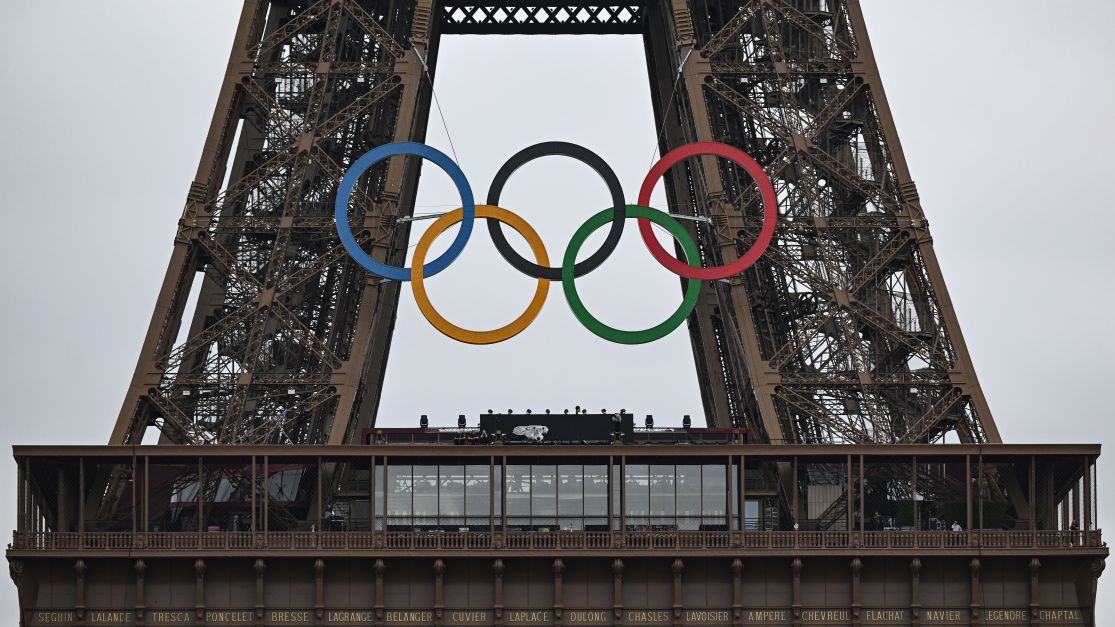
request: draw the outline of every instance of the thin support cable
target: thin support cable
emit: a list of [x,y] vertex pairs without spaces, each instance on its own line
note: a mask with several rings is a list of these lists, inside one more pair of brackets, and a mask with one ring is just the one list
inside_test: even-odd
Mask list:
[[677,93],[681,77],[685,66],[693,50],[692,46],[679,65],[677,69],[670,96],[667,101],[662,120],[659,127],[656,137],[650,160],[651,165],[653,165],[655,157],[659,149],[659,145],[665,130],[665,126],[669,118],[669,114],[675,97]]
[[433,80],[431,75],[425,58],[419,52],[417,47],[411,48],[422,65],[424,74],[429,82],[433,99],[448,140],[455,161],[460,165],[460,160],[455,148],[453,140],[447,125],[446,120],[437,95]]

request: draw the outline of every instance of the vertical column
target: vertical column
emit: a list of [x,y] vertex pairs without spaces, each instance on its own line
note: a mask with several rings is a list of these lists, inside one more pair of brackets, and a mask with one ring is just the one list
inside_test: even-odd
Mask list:
[[804,564],[800,558],[794,558],[791,563],[792,575],[792,618],[794,627],[799,627],[802,623],[802,611],[803,607],[801,591],[801,572]]
[[[792,463],[792,468],[793,478],[791,486],[792,492],[792,527],[796,532],[801,516],[800,517],[799,479],[799,465],[798,456],[794,455]],[[799,540],[795,534],[795,545]]]
[[910,618],[912,627],[919,627],[921,623],[921,617],[920,612],[921,608],[920,597],[920,573],[922,566],[921,560],[915,557],[910,561],[911,581],[911,591]]
[[862,605],[861,584],[862,560],[858,557],[854,557],[851,563],[852,579],[852,588],[851,611],[852,625],[855,627],[861,626],[861,609]]
[[966,454],[965,459],[965,464],[966,472],[965,476],[966,496],[966,519],[965,532],[971,532],[973,520],[972,511],[972,485],[971,456]]
[[323,559],[319,558],[314,561],[313,567],[315,579],[315,624],[320,625],[324,624],[325,614],[325,605],[324,574],[326,569],[326,565]]
[[203,506],[205,487],[205,478],[203,472],[203,466],[202,459],[199,455],[197,462],[197,467],[198,487],[196,496],[197,512],[196,531],[199,533],[205,532]]
[[488,474],[489,494],[489,536],[488,541],[490,546],[494,545],[495,541],[495,493],[496,488],[495,473],[495,456],[489,456],[489,470]]
[[251,458],[250,473],[251,471],[250,484],[251,513],[250,522],[250,531],[252,535],[252,546],[258,548],[257,541],[257,496],[258,488],[257,481],[258,477],[257,464],[257,458],[254,454]]
[[505,565],[501,559],[496,559],[493,563],[494,601],[493,607],[494,613],[494,622],[496,626],[503,625],[503,577],[505,570]]
[[[16,531],[21,532],[28,531],[27,518],[27,500],[29,492],[27,466],[28,460],[25,458],[17,460],[17,522]],[[82,499],[83,494],[79,496],[79,503]]]
[[739,463],[739,509],[739,529],[741,532],[746,531],[746,472],[745,468],[746,462],[746,455],[741,455]]
[[979,558],[973,558],[969,566],[971,578],[970,622],[973,627],[983,625],[982,616],[982,597],[980,577],[981,565]]
[[620,494],[619,512],[620,512],[620,536],[619,546],[625,545],[626,529],[627,529],[626,520],[626,478],[627,474],[626,469],[626,456],[620,456],[620,471],[617,479],[619,484]]
[[613,561],[611,569],[613,576],[613,620],[615,627],[623,627],[624,623],[623,618],[623,603],[622,594],[624,563],[621,559],[617,558]]
[[[144,454],[143,473],[143,484],[144,488],[143,499],[143,523],[142,528],[145,535],[149,532],[150,510],[149,506],[150,502],[150,457]],[[253,495],[253,511],[254,509],[254,493]]]
[[[383,468],[382,485],[382,489],[384,501],[383,504],[383,521],[384,519],[381,541],[376,544],[380,547],[386,547],[387,545],[389,522],[389,512],[388,503],[389,497],[388,486],[389,460],[387,456],[382,457]],[[381,561],[377,560],[377,564],[376,569],[381,568]]]
[[137,559],[134,564],[135,580],[135,611],[136,625],[145,625],[145,576],[146,566],[143,559]]
[[507,490],[506,486],[507,476],[507,457],[502,455],[501,460],[500,487],[499,485],[500,494],[499,496],[501,504],[501,528],[500,547],[507,547]]
[[563,592],[562,587],[564,567],[563,561],[558,557],[552,564],[554,590],[553,591],[554,596],[553,603],[553,621],[554,625],[563,625]]
[[79,559],[74,563],[75,583],[75,618],[80,626],[85,624],[85,583],[86,565],[83,559]]
[[1092,489],[1092,459],[1088,456],[1084,456],[1083,461],[1083,519],[1080,524],[1081,536],[1081,547],[1086,545],[1087,532],[1092,528],[1092,500],[1093,496]]
[[195,621],[197,625],[202,625],[206,624],[205,599],[205,584],[204,579],[206,568],[205,562],[199,558],[194,562],[195,578]]
[[920,531],[920,517],[918,503],[918,474],[917,457],[915,454],[912,458],[912,471],[911,475],[912,489],[912,504],[913,516],[912,525],[915,532]]
[[84,548],[84,525],[85,515],[84,511],[85,503],[85,474],[84,457],[78,457],[79,474],[78,515],[77,526],[79,541],[78,547]]
[[[377,625],[382,625],[384,620],[384,580],[385,564],[382,559],[376,559],[374,563],[375,581],[375,602],[374,607],[376,622]],[[385,469],[385,477],[386,475],[386,467]]]
[[[263,483],[262,487],[263,499],[262,511],[263,517],[262,525],[264,534],[262,545],[266,547],[268,543],[267,538],[269,528],[269,511],[270,507],[269,498],[270,487],[269,468],[269,456],[265,455],[263,463]],[[257,559],[257,564],[261,562]]]
[[673,619],[675,627],[682,627],[684,623],[683,619],[682,592],[682,576],[684,569],[684,563],[679,557],[672,561],[671,568],[673,575]]
[[1036,625],[1040,623],[1037,617],[1040,606],[1040,599],[1039,576],[1041,565],[1040,560],[1035,557],[1029,561],[1030,578],[1029,593],[1030,599],[1029,603],[1030,625]]
[[434,619],[435,625],[441,626],[444,622],[444,579],[445,565],[443,559],[435,559],[433,564],[434,578]]
[[264,590],[264,577],[266,569],[266,564],[263,559],[257,558],[254,563],[253,568],[255,575],[255,591],[254,620],[256,627],[262,627],[264,624],[265,613],[264,606],[265,599]]
[[742,625],[743,616],[742,607],[742,561],[738,558],[734,558],[731,563],[732,581],[732,622],[733,626],[737,626]]
[[1028,475],[1029,491],[1029,511],[1028,515],[1030,520],[1029,530],[1031,531],[1031,542],[1032,546],[1036,546],[1037,539],[1036,532],[1038,528],[1036,513],[1037,487],[1036,478],[1036,456],[1031,455],[1029,461]]
[[854,486],[852,456],[848,454],[846,464],[847,471],[846,490],[846,527],[849,533],[849,545],[855,547],[861,545],[855,535],[856,529],[854,523],[854,511],[855,507],[854,498]]

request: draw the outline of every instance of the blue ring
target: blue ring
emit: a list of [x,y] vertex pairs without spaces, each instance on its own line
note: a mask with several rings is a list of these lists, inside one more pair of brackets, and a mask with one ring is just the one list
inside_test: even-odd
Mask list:
[[338,189],[335,204],[335,220],[337,231],[342,243],[355,261],[370,272],[385,278],[400,281],[410,281],[410,268],[389,265],[376,260],[361,247],[354,236],[348,221],[348,206],[352,189],[361,175],[374,164],[388,157],[399,155],[414,155],[428,160],[436,164],[448,174],[456,186],[461,197],[463,211],[460,230],[448,249],[441,255],[423,266],[423,277],[429,277],[442,271],[458,257],[470,238],[475,220],[475,207],[473,194],[467,178],[457,164],[449,157],[440,151],[425,144],[414,142],[395,142],[379,146],[367,152],[354,162],[345,174]]

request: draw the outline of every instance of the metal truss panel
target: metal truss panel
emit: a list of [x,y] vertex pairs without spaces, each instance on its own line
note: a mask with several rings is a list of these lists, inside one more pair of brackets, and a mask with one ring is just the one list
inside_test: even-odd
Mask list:
[[592,1],[578,1],[547,4],[532,4],[520,2],[506,2],[490,4],[473,4],[458,2],[446,2],[441,9],[441,32],[447,34],[638,34],[642,32],[647,1],[641,2],[626,2],[615,4],[603,4]]

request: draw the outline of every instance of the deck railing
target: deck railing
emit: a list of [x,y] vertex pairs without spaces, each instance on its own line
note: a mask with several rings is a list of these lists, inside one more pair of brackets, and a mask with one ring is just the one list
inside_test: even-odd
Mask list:
[[1049,549],[1102,548],[1101,531],[914,531],[898,530],[876,531],[614,531],[496,531],[492,532],[393,531],[260,532],[15,532],[10,549],[19,550],[112,552],[116,551],[293,550],[297,551],[336,550],[410,551],[423,550],[470,551],[499,549],[518,550],[707,550],[711,552],[735,549],[775,550],[827,550],[960,549],[973,548],[996,549]]

